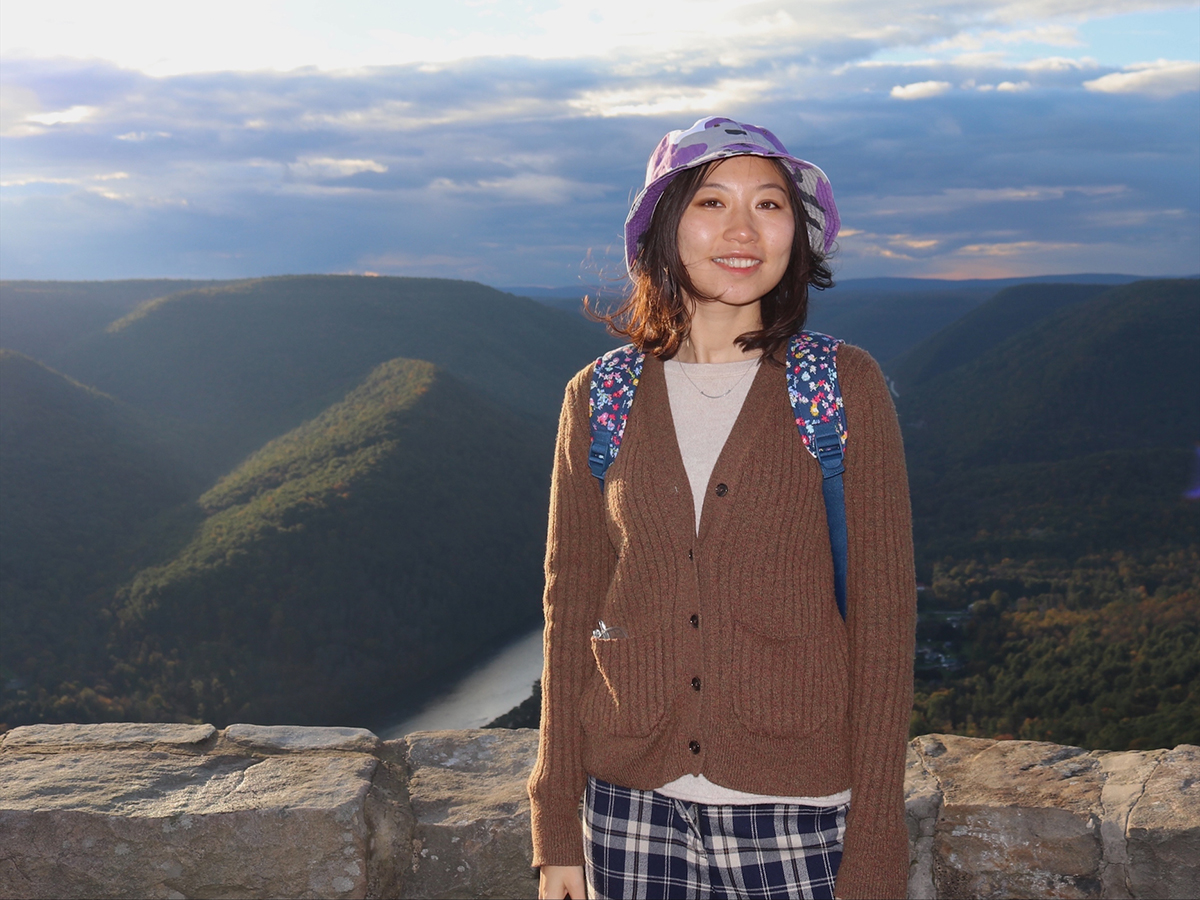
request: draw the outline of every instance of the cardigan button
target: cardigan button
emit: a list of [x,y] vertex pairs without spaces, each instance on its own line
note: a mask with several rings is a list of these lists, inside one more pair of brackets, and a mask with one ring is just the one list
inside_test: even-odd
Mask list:
[[729,489],[727,484],[723,483],[718,483],[715,488],[715,493],[718,497],[722,497],[727,494]]
[[699,620],[699,616],[696,614],[692,614],[689,619],[689,622],[692,627],[698,629],[700,624]]
[[696,691],[701,691],[701,680],[698,676],[694,676],[691,680],[691,684],[692,688]]
[[699,742],[695,740],[690,740],[688,746],[692,753],[698,755],[701,751],[701,746]]

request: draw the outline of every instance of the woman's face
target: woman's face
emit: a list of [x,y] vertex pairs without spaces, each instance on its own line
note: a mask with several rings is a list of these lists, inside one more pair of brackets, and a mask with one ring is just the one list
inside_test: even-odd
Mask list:
[[737,156],[723,161],[712,168],[681,217],[677,235],[679,255],[696,289],[719,302],[740,307],[755,302],[779,283],[789,263],[795,228],[794,215],[784,176],[772,161],[756,156]]

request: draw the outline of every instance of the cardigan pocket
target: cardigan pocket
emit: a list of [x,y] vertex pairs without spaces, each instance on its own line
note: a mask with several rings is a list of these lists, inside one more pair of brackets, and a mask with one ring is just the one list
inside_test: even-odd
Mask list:
[[848,652],[844,638],[817,642],[805,636],[778,637],[761,633],[735,621],[732,673],[732,699],[736,716],[751,733],[772,737],[797,737],[811,733],[833,717],[844,719],[848,704]]
[[651,733],[665,713],[662,639],[659,634],[646,637],[630,637],[611,639],[592,638],[591,642],[596,668],[592,676],[592,683],[585,697],[583,721],[587,730],[627,737],[645,737]]

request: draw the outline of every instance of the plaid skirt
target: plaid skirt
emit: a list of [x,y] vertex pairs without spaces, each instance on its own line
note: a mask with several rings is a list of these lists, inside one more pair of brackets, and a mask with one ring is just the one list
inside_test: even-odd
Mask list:
[[583,820],[586,876],[590,898],[645,900],[695,898],[833,898],[849,804],[825,807],[770,803],[747,805],[701,804],[669,798],[656,792],[625,788],[589,777],[584,801]]

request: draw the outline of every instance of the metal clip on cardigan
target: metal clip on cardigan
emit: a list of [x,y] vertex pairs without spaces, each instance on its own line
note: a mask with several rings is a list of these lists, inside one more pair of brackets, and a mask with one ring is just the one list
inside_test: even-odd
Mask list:
[[623,639],[628,637],[627,632],[619,626],[607,626],[602,618],[598,623],[598,628],[594,629],[592,633],[593,638],[599,640]]

